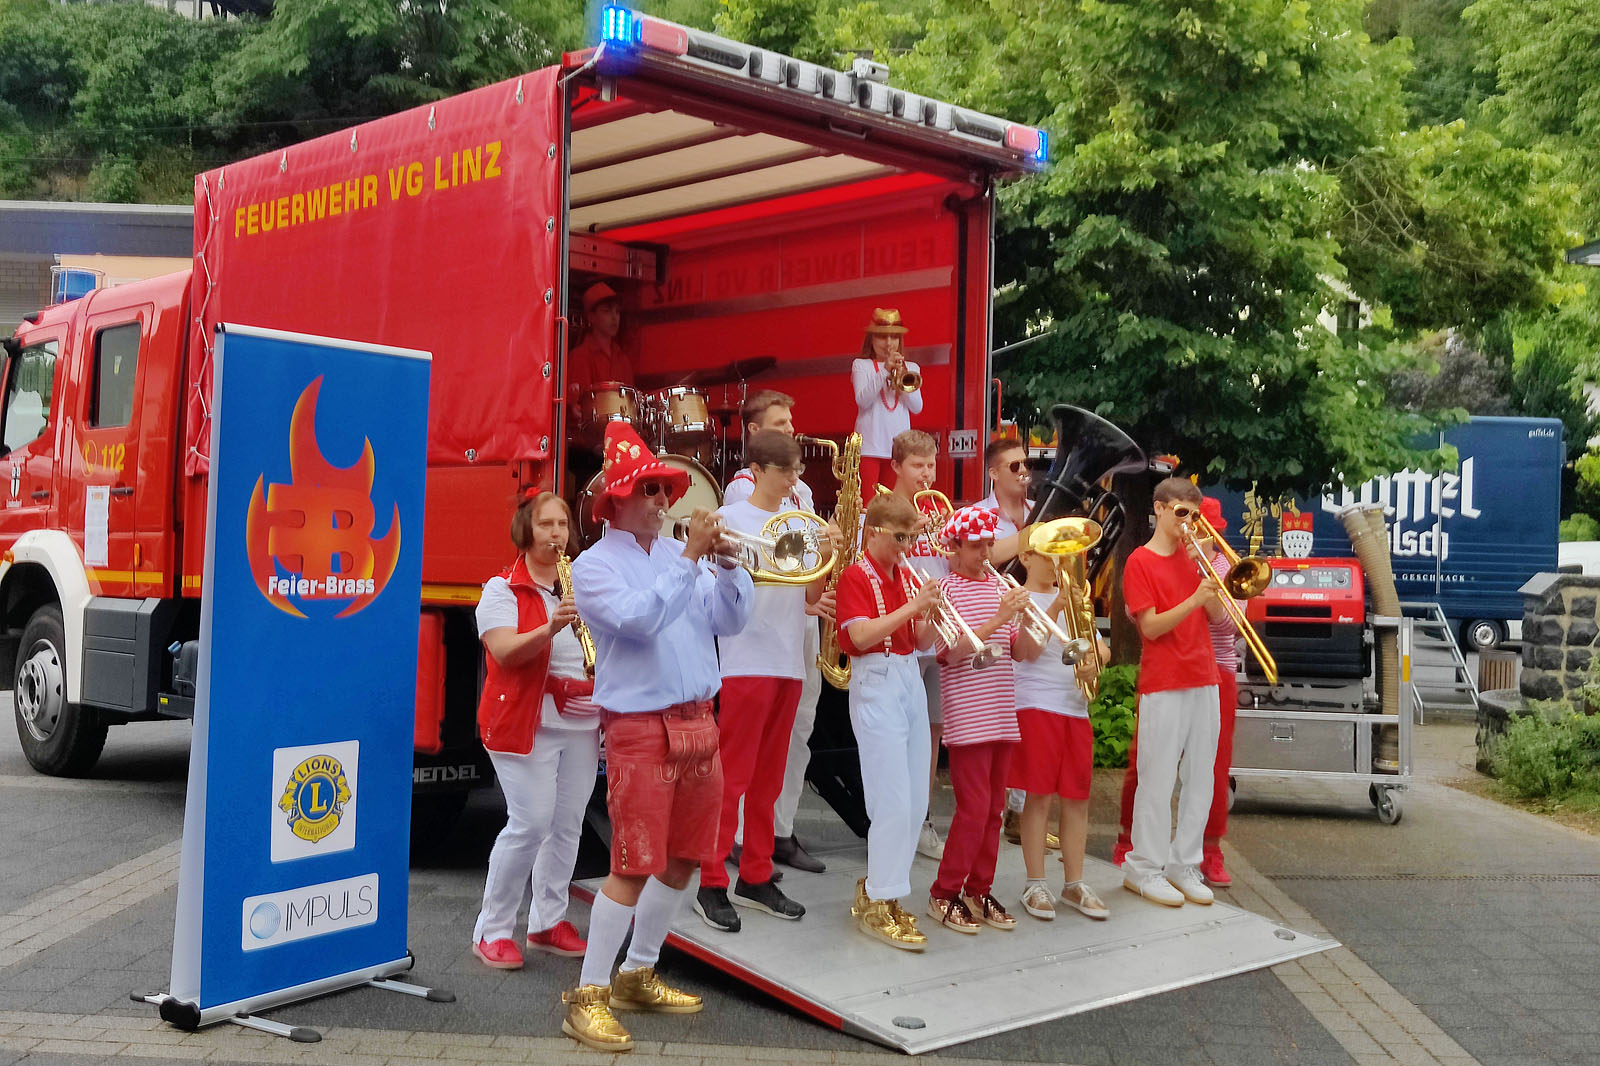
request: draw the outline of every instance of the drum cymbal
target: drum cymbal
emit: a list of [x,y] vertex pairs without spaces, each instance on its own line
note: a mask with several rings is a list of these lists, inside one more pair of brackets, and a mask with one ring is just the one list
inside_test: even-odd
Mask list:
[[721,367],[710,367],[697,369],[681,380],[681,384],[695,386],[719,385],[755,378],[773,369],[778,364],[775,356],[757,356],[733,361]]

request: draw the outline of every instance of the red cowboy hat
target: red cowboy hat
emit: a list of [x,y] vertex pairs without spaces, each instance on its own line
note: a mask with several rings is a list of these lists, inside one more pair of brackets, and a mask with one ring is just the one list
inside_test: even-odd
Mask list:
[[1222,512],[1220,501],[1214,497],[1204,496],[1201,501],[1200,510],[1202,515],[1218,533],[1225,531],[1228,527],[1228,523]]
[[675,503],[685,494],[689,486],[689,477],[686,470],[660,462],[629,423],[612,421],[607,427],[603,450],[604,486],[594,504],[593,513],[597,519],[610,519],[614,500],[628,496],[636,483],[642,480],[660,480],[668,485],[668,505]]
[[872,313],[871,321],[864,331],[868,334],[902,335],[908,332],[897,309],[889,308],[875,308]]

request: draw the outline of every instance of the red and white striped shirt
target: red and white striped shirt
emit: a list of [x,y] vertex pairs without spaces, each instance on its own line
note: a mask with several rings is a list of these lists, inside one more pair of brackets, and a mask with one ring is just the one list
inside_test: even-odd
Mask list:
[[[1225,616],[1218,620],[1208,620],[1214,654],[1218,664],[1236,671],[1239,665],[1239,657],[1237,643],[1239,632],[1230,617]],[[1227,557],[1219,552],[1214,555],[1212,562],[1219,574],[1227,574],[1229,563]],[[1245,606],[1238,601],[1234,601],[1242,613]]]
[[[940,688],[943,717],[943,737],[946,747],[993,742],[1019,741],[1013,670],[1010,649],[1016,633],[1014,622],[1008,622],[987,639],[1005,649],[1005,655],[984,669],[974,669],[969,659],[946,663],[945,648],[940,651]],[[972,579],[953,572],[939,582],[945,598],[974,630],[994,617],[1000,607],[1000,591],[997,583],[987,577]]]

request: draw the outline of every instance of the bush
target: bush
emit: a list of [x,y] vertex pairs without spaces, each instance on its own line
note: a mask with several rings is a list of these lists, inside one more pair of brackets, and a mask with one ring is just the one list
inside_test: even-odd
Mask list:
[[1100,673],[1098,694],[1090,706],[1090,716],[1094,738],[1094,766],[1098,768],[1126,768],[1134,733],[1137,692],[1138,665],[1105,666]]
[[1534,712],[1514,718],[1491,759],[1494,772],[1506,789],[1518,797],[1559,802],[1579,795],[1600,793],[1600,716],[1578,714],[1563,702],[1550,705],[1535,705]]
[[1590,514],[1578,512],[1561,521],[1559,527],[1559,541],[1566,542],[1600,540],[1600,522]]

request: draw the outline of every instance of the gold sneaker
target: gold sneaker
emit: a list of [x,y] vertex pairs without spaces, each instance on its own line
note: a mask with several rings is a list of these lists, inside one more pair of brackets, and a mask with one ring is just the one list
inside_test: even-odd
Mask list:
[[902,950],[920,952],[926,948],[926,936],[916,929],[914,922],[907,926],[897,920],[893,902],[884,900],[869,900],[864,908],[856,915],[858,927],[869,936]]
[[903,936],[908,942],[925,946],[927,938],[918,928],[916,917],[904,910],[900,905],[898,900],[889,900],[890,911]]
[[566,1013],[562,1025],[563,1032],[590,1047],[603,1051],[630,1051],[634,1045],[631,1036],[612,1013],[609,1006],[611,988],[601,985],[585,985],[563,992],[562,999],[566,1006]]
[[1014,930],[1017,924],[1015,918],[1009,914],[992,894],[986,894],[981,897],[966,896],[964,900],[973,918],[996,929],[1007,930]]
[[1045,840],[1045,846],[1047,851],[1061,851],[1061,846],[1059,836],[1055,833],[1047,832]]
[[866,892],[865,885],[865,878],[860,878],[857,883],[855,895],[851,910],[852,917],[859,919],[866,909],[871,901]]
[[703,1007],[702,997],[670,987],[660,980],[653,966],[631,971],[619,971],[613,979],[611,987],[611,1007],[618,1009],[629,1009],[654,1012],[687,1014],[701,1011]]

